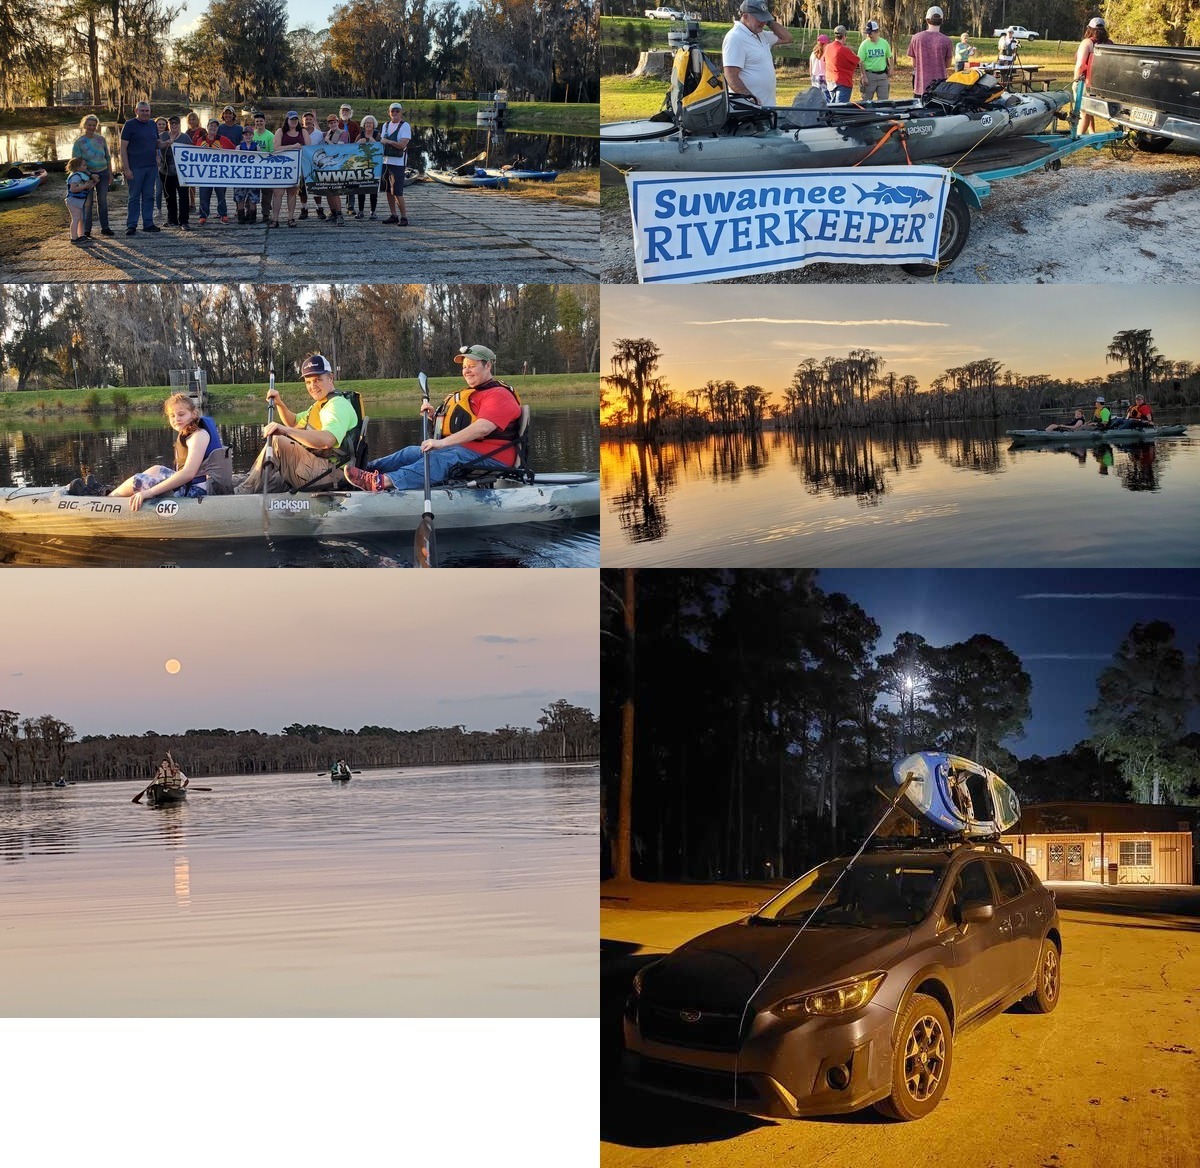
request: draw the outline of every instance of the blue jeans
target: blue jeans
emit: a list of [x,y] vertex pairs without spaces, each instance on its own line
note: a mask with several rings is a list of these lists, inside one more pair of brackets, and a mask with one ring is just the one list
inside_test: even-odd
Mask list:
[[[423,456],[419,446],[409,446],[393,453],[371,461],[367,465],[367,469],[383,471],[397,490],[416,490],[424,488]],[[474,452],[461,445],[432,450],[429,455],[431,485],[435,485],[446,479],[453,467],[469,462],[477,469],[505,468],[506,464],[490,458],[481,458]]]
[[209,215],[212,195],[215,189],[217,197],[218,215],[227,216],[226,188],[217,188],[205,187],[199,189],[200,216],[206,219]]
[[852,90],[852,86],[833,85],[831,92],[831,103],[846,103],[850,101]]
[[154,188],[158,173],[156,166],[145,168],[131,168],[127,180],[128,197],[127,228],[133,228],[137,226],[139,203],[144,227],[153,226]]
[[112,169],[106,169],[97,176],[97,185],[91,192],[85,207],[83,224],[85,233],[91,234],[93,219],[93,209],[97,207],[101,229],[108,230],[110,226],[109,222],[107,196],[112,177]]

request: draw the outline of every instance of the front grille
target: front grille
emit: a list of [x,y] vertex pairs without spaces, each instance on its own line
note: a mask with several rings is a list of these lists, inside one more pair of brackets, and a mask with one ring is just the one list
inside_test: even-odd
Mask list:
[[[742,1015],[710,1011],[698,1011],[699,1019],[687,1020],[692,1016],[687,1008],[657,1006],[643,1001],[638,1009],[641,1033],[645,1039],[695,1048],[717,1050],[736,1050],[739,1046],[739,1025]],[[748,1025],[752,1015],[747,1020]]]
[[[735,1077],[732,1073],[668,1064],[643,1058],[639,1061],[636,1080],[643,1085],[692,1097],[727,1103],[733,1103]],[[737,1075],[736,1079],[738,1103],[758,1100],[759,1096],[753,1082],[747,1075]]]

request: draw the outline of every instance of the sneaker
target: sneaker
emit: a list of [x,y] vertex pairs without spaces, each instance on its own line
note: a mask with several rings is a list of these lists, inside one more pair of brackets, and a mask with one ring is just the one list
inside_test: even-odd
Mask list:
[[126,235],[129,236],[136,234],[137,228],[135,227],[130,227],[126,229]]
[[207,221],[207,216],[201,215],[198,219],[198,226],[204,226]]
[[69,241],[71,245],[79,246],[83,245],[86,241],[81,237],[76,238],[71,238]]
[[169,219],[166,226],[173,227],[179,227],[179,222],[175,219]]
[[409,226],[409,222],[408,217],[404,216],[399,218],[399,226]]
[[399,224],[399,219],[397,216],[393,215],[383,220],[383,223],[388,224]]
[[372,211],[369,215],[368,219],[373,221],[377,220],[377,216],[376,212]]
[[226,213],[225,215],[221,215],[220,219],[223,224],[228,224],[230,221],[229,217]]
[[158,226],[154,224],[151,224],[143,227],[143,231],[150,233],[160,232],[162,229]]
[[190,232],[191,228],[187,222],[184,222],[179,225],[179,229],[184,232]]
[[324,210],[320,207],[316,207],[316,213],[318,220],[325,220],[326,216]]
[[344,217],[339,213],[336,218],[336,226],[344,226],[345,222]]
[[360,221],[364,219],[364,214],[361,209],[354,214],[354,218]]
[[343,475],[348,482],[361,490],[371,492],[381,492],[393,489],[391,483],[382,472],[377,471],[363,470],[348,464],[343,469]]
[[106,227],[101,229],[101,236],[111,237],[115,235],[114,231]]
[[309,216],[309,213],[307,207],[302,207],[299,218],[302,220],[306,220]]

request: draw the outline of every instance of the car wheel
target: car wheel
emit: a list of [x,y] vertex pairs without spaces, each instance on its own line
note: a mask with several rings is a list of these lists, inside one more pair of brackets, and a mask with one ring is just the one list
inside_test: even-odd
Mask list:
[[1151,134],[1143,131],[1136,131],[1134,135],[1134,145],[1141,151],[1151,153],[1161,153],[1167,150],[1173,143],[1173,139],[1169,136]]
[[892,1092],[889,1098],[875,1105],[878,1111],[893,1118],[906,1121],[920,1118],[931,1112],[941,1100],[948,1083],[952,1060],[953,1039],[948,1018],[942,1005],[932,996],[917,994],[911,999],[902,1015],[892,1056]]
[[1023,1001],[1028,1009],[1037,1013],[1049,1013],[1056,1007],[1060,994],[1060,954],[1054,942],[1048,937],[1043,940],[1039,958],[1036,989]]

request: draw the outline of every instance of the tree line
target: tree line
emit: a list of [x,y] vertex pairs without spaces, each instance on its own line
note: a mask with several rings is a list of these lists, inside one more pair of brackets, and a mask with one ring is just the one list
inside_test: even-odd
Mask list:
[[[773,15],[785,25],[829,29],[842,22],[853,30],[862,30],[868,18],[880,21],[883,33],[898,54],[904,54],[911,35],[925,29],[926,0],[806,0],[780,0],[772,6]],[[1200,43],[1200,9],[1181,0],[1109,0],[1101,7],[1111,36],[1119,43],[1183,45]],[[1054,40],[1078,40],[1099,6],[1090,0],[1022,0],[1017,19],[1031,30]],[[992,39],[995,30],[1014,22],[1014,7],[1010,0],[966,0],[964,5],[946,9],[948,17],[942,29],[956,36],[965,31],[975,38]],[[677,6],[699,13],[704,21],[729,22],[732,7],[722,0],[702,0]],[[641,17],[647,5],[639,0],[602,0],[603,16]]]
[[[1059,794],[1041,785],[1047,770],[1040,759],[1023,770],[1005,743],[1020,737],[1031,714],[1031,679],[1011,647],[984,633],[940,647],[909,631],[899,634],[888,651],[877,651],[880,625],[845,594],[822,592],[812,571],[624,570],[601,572],[603,822],[615,876],[655,879],[731,879],[793,876],[822,858],[854,848],[879,814],[881,791],[891,790],[892,763],[917,749],[939,749],[964,754],[999,772],[1028,803]],[[1099,797],[1200,803],[1200,736],[1187,734],[1188,721],[1200,706],[1200,664],[1177,647],[1169,624],[1135,625],[1099,681],[1088,746],[1096,763],[1092,782],[1108,780]]]
[[498,374],[579,372],[599,369],[598,286],[573,284],[290,285],[160,284],[0,285],[0,387],[22,391],[82,387],[166,385],[170,369],[205,369],[210,384],[261,383],[272,360],[280,374],[293,377],[302,358],[316,349],[333,358],[340,377],[347,379],[412,377],[420,370],[450,372],[460,346],[480,342],[498,352]]
[[1156,409],[1200,405],[1200,362],[1170,359],[1158,351],[1150,329],[1119,331],[1111,340],[1104,356],[1119,367],[1107,376],[1080,380],[1054,378],[1044,374],[1020,374],[993,358],[978,359],[943,371],[923,390],[917,376],[886,371],[887,361],[869,348],[854,349],[845,355],[801,359],[789,383],[776,391],[727,379],[709,379],[704,385],[677,392],[658,372],[664,352],[650,338],[623,338],[613,341],[609,374],[602,379],[602,414],[609,428],[641,437],[758,431],[769,420],[776,428],[817,429],[835,426],[958,420],[1089,406],[1096,395],[1128,397],[1142,392]]
[[190,777],[324,770],[341,757],[357,768],[529,761],[576,761],[596,757],[599,752],[599,723],[591,711],[558,698],[542,711],[537,728],[505,726],[491,731],[469,731],[462,725],[405,730],[369,725],[356,730],[294,723],[279,734],[221,729],[192,729],[181,734],[87,735],[76,741],[74,728],[48,714],[32,719],[10,710],[0,710],[0,783],[16,786],[55,782],[61,776],[72,782],[144,780],[151,777],[168,750]]
[[263,99],[271,95],[433,97],[453,92],[468,99],[505,87],[511,100],[598,102],[597,9],[587,0],[480,0],[466,5],[453,0],[348,0],[331,8],[328,27],[289,29],[287,0],[210,0],[193,31],[172,40],[170,28],[185,5],[164,0],[7,0],[0,8],[0,99],[7,110],[20,105],[56,106],[66,94],[122,115],[144,96],[174,97],[184,102]]

